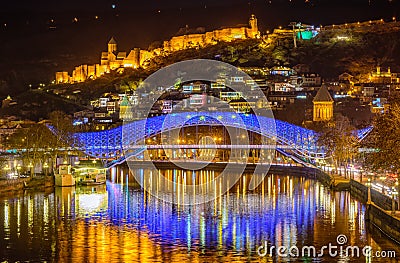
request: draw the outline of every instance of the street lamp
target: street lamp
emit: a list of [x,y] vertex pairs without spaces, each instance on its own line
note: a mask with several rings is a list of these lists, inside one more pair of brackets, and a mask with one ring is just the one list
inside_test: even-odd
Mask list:
[[33,174],[33,168],[32,170],[33,166],[32,163],[29,163],[28,167],[30,172],[30,175],[32,178]]
[[355,179],[354,174],[354,166],[352,163],[350,166],[350,179],[354,179],[353,180]]
[[391,191],[392,203],[392,214],[394,214],[396,209],[395,208],[395,196],[394,198],[395,194],[394,190],[395,192],[395,187],[392,187]]
[[18,164],[16,168],[17,170],[18,177],[20,177],[20,174],[21,166],[19,165]]
[[367,200],[367,204],[371,204],[371,179],[369,175],[368,182],[368,191],[367,196],[368,194]]
[[47,177],[47,173],[48,171],[47,170],[49,166],[48,165],[46,161],[43,166],[43,167],[45,170],[45,174]]
[[[399,185],[398,178],[396,178],[395,187],[395,188],[397,192],[397,204],[398,202],[397,206],[399,206],[400,202],[399,197]],[[396,208],[399,209],[399,207]]]
[[11,169],[11,168],[7,163],[6,165],[3,169],[5,170],[6,176],[8,175],[7,172],[8,171],[12,170]]

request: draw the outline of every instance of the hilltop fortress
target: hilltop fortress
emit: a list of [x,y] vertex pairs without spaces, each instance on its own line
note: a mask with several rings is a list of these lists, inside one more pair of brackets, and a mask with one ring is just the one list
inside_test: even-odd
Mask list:
[[191,48],[200,48],[216,44],[221,41],[226,42],[231,42],[235,40],[252,39],[262,38],[264,42],[268,44],[273,43],[282,38],[287,39],[293,38],[296,44],[297,39],[302,40],[310,40],[320,34],[328,33],[329,41],[337,42],[340,41],[351,41],[351,33],[373,32],[377,33],[382,32],[396,32],[400,31],[400,22],[394,20],[389,24],[382,19],[365,22],[349,23],[338,25],[332,25],[316,27],[297,23],[290,29],[285,28],[273,29],[273,33],[261,34],[258,28],[257,19],[255,15],[251,15],[248,26],[243,26],[224,28],[209,32],[192,34],[186,33],[173,37],[169,40],[163,42],[162,47],[149,50],[145,50],[138,48],[134,48],[128,52],[119,51],[117,43],[113,37],[109,42],[107,51],[101,52],[100,64],[88,65],[86,64],[75,67],[71,75],[66,71],[56,72],[55,83],[75,83],[97,78],[112,71],[118,70],[122,71],[125,68],[145,68],[152,59],[157,56],[166,56],[174,52]]
[[234,40],[258,38],[260,37],[256,15],[251,15],[248,26],[227,28],[220,29],[202,34],[187,34],[173,37],[169,40],[163,42],[163,47],[151,50],[151,51],[135,48],[128,52],[123,52],[118,50],[117,42],[112,37],[108,44],[108,50],[101,53],[100,64],[88,65],[84,64],[76,67],[70,76],[68,72],[56,72],[55,81],[57,84],[64,83],[75,83],[97,78],[110,71],[122,68],[134,68],[145,67],[147,61],[156,56],[165,55],[177,51],[192,48],[200,48],[209,45],[215,44],[219,41],[230,42]]
[[257,18],[253,14],[249,20],[249,27],[225,28],[226,29],[215,30],[211,32],[207,32],[203,34],[192,34],[180,36],[173,37],[168,41],[164,41],[163,48],[164,52],[172,52],[181,50],[189,48],[199,47],[203,47],[207,45],[215,44],[219,41],[231,42],[231,41],[239,39],[243,39],[256,38],[260,37],[260,33],[258,29]]

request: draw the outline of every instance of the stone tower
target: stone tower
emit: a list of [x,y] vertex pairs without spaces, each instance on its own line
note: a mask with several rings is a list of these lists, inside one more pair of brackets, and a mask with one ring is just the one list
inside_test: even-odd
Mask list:
[[259,33],[258,26],[258,22],[256,16],[253,14],[252,14],[249,20],[249,24],[254,38]]
[[318,91],[313,101],[313,120],[314,122],[323,121],[328,121],[332,119],[333,117],[333,107],[334,101],[326,87],[322,86]]
[[108,53],[113,53],[117,51],[117,43],[113,37],[112,37],[108,43]]

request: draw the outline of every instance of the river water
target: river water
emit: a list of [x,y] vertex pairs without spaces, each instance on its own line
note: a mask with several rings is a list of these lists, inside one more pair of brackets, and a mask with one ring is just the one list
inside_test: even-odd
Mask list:
[[[243,184],[239,183],[227,193],[211,202],[194,206],[188,206],[166,203],[141,190],[130,175],[114,171],[106,185],[90,187],[57,188],[46,193],[26,193],[20,196],[0,199],[0,261],[12,262],[19,261],[44,262],[246,262],[250,261],[269,262],[398,262],[400,258],[377,258],[375,251],[394,252],[400,257],[400,247],[365,222],[365,205],[352,198],[348,192],[332,192],[316,181],[296,176],[268,175],[260,186],[254,191],[248,191]],[[356,246],[360,247],[360,258],[352,254],[332,256],[325,250],[323,256],[319,257],[320,248],[330,244],[338,246],[337,253],[340,254],[337,235],[345,235],[347,242],[341,246]],[[299,247],[299,254],[292,250],[292,257],[278,254],[276,249],[269,253],[272,246],[290,248]],[[300,254],[304,246],[315,246],[316,254]],[[364,246],[372,246],[373,254],[366,257],[361,254]],[[182,175],[181,170],[164,171]],[[268,253],[263,254],[266,244]]]

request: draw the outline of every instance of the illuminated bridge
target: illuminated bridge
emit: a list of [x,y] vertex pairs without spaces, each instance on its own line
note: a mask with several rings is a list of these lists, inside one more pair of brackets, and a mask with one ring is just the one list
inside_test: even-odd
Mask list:
[[[294,157],[310,161],[317,159],[326,157],[325,150],[321,147],[317,145],[318,134],[314,131],[281,121],[272,118],[250,114],[241,114],[229,112],[182,112],[159,116],[130,122],[116,128],[108,130],[96,132],[92,132],[76,133],[72,135],[73,147],[92,157],[110,160],[123,160],[129,157],[139,155],[148,147],[155,147],[143,144],[146,139],[158,134],[164,132],[191,126],[224,126],[242,129],[259,134],[276,142],[276,149],[281,152],[289,154]],[[361,140],[370,132],[372,128],[366,128],[357,131],[357,137]],[[189,147],[184,145],[178,145],[179,148]],[[249,145],[249,147],[258,147]],[[273,146],[275,150],[275,142]]]

